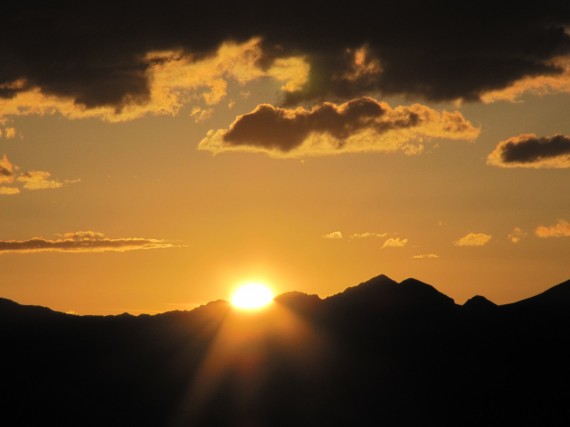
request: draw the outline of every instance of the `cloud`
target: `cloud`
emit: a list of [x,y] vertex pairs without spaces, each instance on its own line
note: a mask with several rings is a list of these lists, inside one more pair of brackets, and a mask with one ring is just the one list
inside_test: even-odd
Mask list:
[[215,153],[226,151],[255,151],[264,152],[275,157],[297,157],[327,155],[355,152],[385,152],[402,151],[407,154],[416,154],[422,151],[424,142],[432,138],[442,138],[462,140],[474,140],[478,135],[480,130],[475,127],[458,112],[440,112],[419,104],[392,108],[387,104],[368,97],[361,97],[339,105],[328,102],[321,103],[308,110],[303,108],[287,109],[265,104],[260,105],[250,113],[238,116],[227,130],[210,131],[197,148]]
[[[385,236],[389,233],[379,233],[365,232],[363,233],[354,233],[348,238],[353,239],[378,238],[386,237]],[[329,233],[322,236],[323,238],[328,239],[340,239],[344,238],[341,232],[339,231],[335,231],[330,233]]]
[[19,167],[10,162],[5,154],[0,161],[0,184],[9,184],[1,187],[0,195],[12,195],[21,193],[21,189],[28,190],[34,190],[57,189],[62,187],[67,184],[78,183],[80,179],[72,180],[66,180],[62,181],[51,178],[51,173],[46,171],[41,171],[37,170],[21,172]]
[[0,186],[0,195],[13,195],[21,193],[19,188],[11,187]]
[[375,238],[381,238],[386,237],[388,233],[381,233],[366,232],[362,233],[355,233],[350,236],[351,239],[356,239]]
[[527,233],[519,227],[515,227],[508,236],[508,238],[511,242],[515,244],[518,243],[527,236]]
[[464,247],[483,246],[487,244],[491,240],[492,236],[487,234],[481,233],[469,233],[454,242],[454,246]]
[[292,92],[300,90],[304,86],[308,79],[310,68],[304,57],[291,57],[287,58],[278,58],[274,60],[271,66],[267,71],[267,76],[271,77],[283,83],[281,89],[286,92]]
[[0,183],[13,183],[15,176],[15,171],[18,168],[12,164],[9,160],[5,153],[0,161]]
[[407,238],[399,238],[395,237],[397,238],[390,238],[385,241],[382,247],[383,248],[391,248],[389,247],[396,248],[406,247],[408,240]]
[[194,107],[193,107],[190,113],[190,117],[192,117],[193,118],[195,123],[200,123],[210,118],[213,112],[212,108],[205,109],[198,106]]
[[[4,99],[0,96],[0,113],[6,116],[27,115],[41,115],[58,113],[70,119],[77,119],[94,117],[113,122],[137,119],[146,115],[177,115],[186,104],[204,104],[208,106],[216,105],[226,96],[228,81],[234,81],[241,85],[264,77],[273,79],[283,84],[283,90],[294,90],[307,78],[306,71],[307,65],[301,57],[277,58],[273,64],[265,69],[258,64],[262,55],[259,38],[255,38],[239,43],[230,41],[223,43],[209,55],[204,56],[179,50],[150,50],[139,58],[140,66],[144,71],[139,75],[145,81],[144,90],[136,95],[124,93],[120,99],[99,99],[100,93],[91,93],[95,87],[86,87],[85,99],[79,99],[65,94],[48,92],[37,86],[28,84],[24,79],[13,84],[21,89],[15,95]],[[121,93],[129,88],[116,87],[115,90]],[[201,112],[210,109],[195,105]]]
[[63,234],[62,236],[64,240],[84,241],[99,240],[104,239],[104,234],[99,232],[91,231],[78,231],[76,232],[68,232]]
[[[221,8],[216,2],[201,2],[199,14],[194,3],[177,0],[163,0],[159,7],[169,13],[157,13],[157,5],[102,0],[81,9],[43,4],[31,8],[26,2],[12,2],[6,9],[0,29],[0,98],[34,108],[20,96],[25,93],[66,102],[65,107],[88,110],[106,109],[104,116],[121,115],[130,108],[158,112],[155,88],[157,67],[171,59],[148,57],[152,52],[176,52],[193,63],[214,58],[223,44],[243,44],[255,37],[259,39],[261,56],[253,62],[262,74],[271,78],[289,76],[282,84],[288,104],[327,98],[347,99],[370,94],[417,96],[433,100],[477,100],[486,94],[499,92],[527,79],[561,76],[565,71],[556,61],[570,53],[570,37],[566,29],[570,21],[570,13],[565,2],[549,0],[518,5],[515,13],[510,2],[494,4],[491,10],[473,2],[438,2],[431,0],[379,3],[379,13],[370,13],[363,3],[351,3],[350,8],[317,2],[291,2],[271,3],[253,0],[247,8],[238,3]],[[225,89],[215,72],[207,86],[215,101]],[[308,79],[300,78],[304,71],[292,71],[290,62],[282,69],[287,58],[303,58]],[[191,100],[182,96],[176,100],[185,103]],[[316,17],[327,16],[317,24]],[[130,111],[130,117],[140,117]],[[178,97],[169,91],[166,95]]]
[[508,139],[499,143],[493,152],[488,155],[487,163],[494,166],[505,167],[544,168],[570,168],[570,136],[560,135],[555,135],[551,137],[538,137],[534,134],[523,134]]
[[[0,128],[0,137],[4,137],[7,139],[12,139],[16,137],[16,129],[13,127],[5,127],[4,129]],[[2,124],[2,120],[0,120],[0,124]],[[0,119],[2,118],[0,115]],[[0,113],[1,115],[1,110]]]
[[328,239],[342,239],[343,237],[341,232],[339,231],[335,231],[330,233],[329,233],[322,236],[323,238]]
[[435,254],[431,253],[427,254],[421,254],[412,256],[411,259],[421,260],[426,259],[435,259],[439,258],[439,256]]
[[536,236],[541,238],[558,237],[570,237],[570,224],[567,220],[559,219],[556,224],[549,226],[540,225],[536,227],[535,232]]
[[558,93],[570,93],[570,56],[553,58],[549,64],[556,69],[560,70],[559,73],[530,76],[517,80],[507,87],[483,93],[481,97],[483,102],[488,103],[499,101],[518,101],[524,94],[531,94],[541,96]]
[[125,238],[113,239],[104,237],[101,233],[90,231],[80,231],[72,233],[65,233],[62,238],[54,240],[50,240],[42,238],[34,238],[29,240],[21,241],[12,240],[6,241],[0,241],[0,254],[7,253],[27,253],[50,252],[105,252],[110,251],[117,252],[121,252],[144,249],[153,249],[177,247],[181,245],[159,239],[135,238]]
[[18,176],[17,181],[23,184],[23,188],[29,190],[54,189],[61,188],[64,184],[63,182],[56,180],[50,179],[51,173],[44,171],[29,171],[22,174]]

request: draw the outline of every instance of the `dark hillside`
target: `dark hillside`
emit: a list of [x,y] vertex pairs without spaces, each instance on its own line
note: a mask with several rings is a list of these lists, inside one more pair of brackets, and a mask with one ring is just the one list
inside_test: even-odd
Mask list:
[[270,309],[254,313],[235,312],[225,301],[213,302],[189,312],[169,312],[158,315],[74,316],[0,299],[0,333],[3,367],[1,399],[4,418],[15,420],[13,425],[104,426],[206,426],[425,425],[442,426],[567,425],[570,421],[570,365],[570,315],[570,282],[562,283],[541,294],[517,303],[500,307],[478,295],[461,307],[430,285],[411,278],[397,283],[383,275],[325,299],[297,292],[280,295]]

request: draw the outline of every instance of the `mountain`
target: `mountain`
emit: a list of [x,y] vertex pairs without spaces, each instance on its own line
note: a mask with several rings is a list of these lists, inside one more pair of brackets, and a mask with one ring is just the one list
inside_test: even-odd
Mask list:
[[3,370],[0,397],[3,418],[15,425],[102,426],[343,426],[347,425],[430,426],[568,425],[570,421],[569,392],[570,280],[518,303],[498,306],[478,295],[461,306],[429,284],[411,278],[398,283],[383,274],[325,299],[295,291],[276,297],[274,307],[255,313],[236,312],[226,301],[215,301],[190,311],[167,312],[158,315],[74,316],[0,299],[0,339]]
[[463,310],[467,313],[473,315],[480,315],[478,316],[488,315],[497,312],[498,306],[494,303],[483,296],[477,295],[467,300],[463,305]]
[[570,315],[568,309],[570,306],[570,279],[549,289],[538,295],[513,303],[504,306],[505,309],[516,311],[519,310],[524,310],[539,311],[543,313],[553,313]]
[[340,311],[351,311],[362,314],[368,312],[383,316],[400,315],[404,313],[412,314],[453,310],[455,305],[453,300],[440,292],[430,285],[411,278],[398,283],[384,275],[380,275],[353,287],[349,287],[345,291],[327,298],[324,302],[328,306]]
[[24,318],[25,317],[29,319],[34,318],[39,319],[54,316],[60,317],[65,316],[65,314],[53,311],[51,309],[39,306],[25,306],[4,298],[0,298],[0,319],[6,320],[7,318],[16,317]]

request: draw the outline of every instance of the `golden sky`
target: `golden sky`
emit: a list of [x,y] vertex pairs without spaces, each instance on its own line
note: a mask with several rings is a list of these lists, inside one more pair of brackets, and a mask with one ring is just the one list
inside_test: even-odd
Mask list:
[[[382,28],[347,18],[344,38],[334,26],[311,29],[309,15],[297,22],[296,32],[281,31],[273,22],[287,22],[285,10],[279,18],[248,17],[235,10],[209,36],[169,15],[148,30],[150,11],[140,10],[137,15],[79,17],[62,8],[57,20],[40,19],[41,13],[17,6],[0,35],[0,50],[8,52],[0,61],[0,297],[82,314],[149,313],[185,309],[228,296],[238,284],[252,280],[269,283],[276,293],[295,290],[327,296],[382,273],[399,281],[411,276],[433,285],[460,303],[478,293],[499,304],[529,297],[570,278],[570,16],[544,8],[542,15],[524,14],[524,18],[458,11],[458,16],[433,16],[434,21],[449,19],[446,38],[441,26],[424,24],[421,2],[405,30],[386,20]],[[469,31],[480,27],[484,19],[495,19],[476,40]],[[108,21],[109,34],[103,34],[95,19]],[[44,34],[37,47],[29,34]]]

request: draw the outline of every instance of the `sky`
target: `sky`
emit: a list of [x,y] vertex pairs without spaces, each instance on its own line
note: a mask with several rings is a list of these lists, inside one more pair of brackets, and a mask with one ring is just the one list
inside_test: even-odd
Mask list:
[[371,13],[365,3],[351,2],[349,9],[324,2],[272,4],[256,1],[225,6],[166,0],[159,3],[99,2],[77,8],[73,2],[57,1],[47,7],[18,2],[7,5],[0,31],[0,297],[79,314],[153,313],[190,309],[213,300],[227,299],[239,283],[264,281],[277,293],[295,290],[327,297],[382,273],[398,281],[413,277],[431,284],[460,304],[477,294],[501,305],[530,297],[570,278],[570,6],[564,1],[512,3],[429,1],[378,2],[378,13]]

